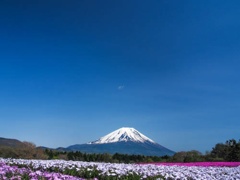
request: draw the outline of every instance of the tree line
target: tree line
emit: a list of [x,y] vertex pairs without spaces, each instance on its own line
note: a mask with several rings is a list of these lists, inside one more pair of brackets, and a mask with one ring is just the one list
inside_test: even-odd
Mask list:
[[231,140],[228,140],[224,143],[218,143],[214,146],[210,152],[206,152],[205,156],[201,153],[195,150],[186,152],[178,152],[171,157],[170,160],[170,161],[175,162],[190,162],[213,161],[222,161],[235,162],[239,162],[240,160],[240,139],[238,142],[234,139],[229,139]]
[[7,158],[15,158],[32,159],[47,159],[48,157],[48,155],[41,149],[36,147],[36,145],[30,142],[28,142],[24,141],[26,142],[22,142],[21,146],[14,147],[1,145],[0,148],[0,157]]
[[165,161],[169,158],[171,157],[167,156],[159,157],[157,156],[150,156],[138,155],[134,155],[122,154],[116,153],[112,155],[107,153],[96,154],[96,153],[89,154],[87,153],[83,153],[79,151],[71,152],[63,152],[52,150],[46,149],[45,152],[48,156],[49,159],[57,159],[61,158],[61,159],[77,161],[97,162],[101,162],[120,163],[129,163],[148,162],[154,162]]
[[200,152],[195,150],[189,151],[183,151],[175,153],[173,156],[161,156],[163,157],[155,156],[134,155],[122,154],[116,153],[112,155],[107,153],[101,154],[91,154],[80,152],[81,151],[69,152],[60,151],[49,149],[45,149],[37,148],[34,144],[29,142],[24,142],[24,147],[12,147],[0,146],[0,157],[9,158],[39,159],[60,159],[77,161],[98,162],[124,163],[129,163],[152,162],[193,162],[216,161],[240,161],[240,142],[233,139],[227,141],[224,143],[219,143],[214,146],[211,151],[204,154]]

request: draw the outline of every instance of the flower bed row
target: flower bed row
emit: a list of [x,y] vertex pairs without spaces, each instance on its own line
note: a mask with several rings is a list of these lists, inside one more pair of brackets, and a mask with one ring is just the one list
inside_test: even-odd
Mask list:
[[[234,167],[216,167],[188,166],[182,166],[176,165],[172,166],[149,164],[142,165],[138,164],[127,164],[105,163],[84,162],[76,161],[52,160],[35,160],[13,159],[0,159],[0,163],[3,163],[12,166],[16,166],[20,169],[24,168],[31,172],[27,174],[37,173],[41,176],[46,177],[43,173],[58,173],[61,177],[58,179],[66,179],[69,177],[63,177],[63,175],[68,175],[77,179],[85,178],[88,179],[111,180],[126,179],[136,180],[143,179],[147,179],[151,180],[158,179],[168,179],[166,180],[175,179],[187,180],[196,179],[212,179],[224,179],[222,180],[240,179],[240,166]],[[52,179],[50,178],[44,178],[47,179]]]
[[0,163],[0,179],[3,180],[10,180],[8,179],[15,180],[51,180],[49,179],[55,180],[59,179],[60,180],[81,180],[81,178],[79,178],[72,176],[62,174],[54,172],[43,172],[38,170],[36,171],[32,171],[31,169],[27,168],[20,168],[16,166],[10,166],[4,163]]
[[150,164],[159,165],[176,166],[193,166],[210,167],[236,167],[240,166],[240,162],[199,162],[183,163],[168,163],[161,162],[157,163],[141,163],[144,164]]

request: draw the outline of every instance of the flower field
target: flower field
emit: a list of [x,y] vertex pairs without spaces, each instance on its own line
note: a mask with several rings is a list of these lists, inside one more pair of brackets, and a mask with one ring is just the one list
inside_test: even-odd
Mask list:
[[127,179],[131,180],[146,179],[169,179],[181,179],[185,180],[198,179],[210,180],[217,179],[227,180],[240,179],[240,163],[225,162],[211,163],[206,162],[202,163],[173,163],[137,164],[126,164],[104,163],[85,162],[75,161],[53,160],[35,160],[13,159],[0,159],[0,179],[25,180],[55,180],[59,179],[68,180],[97,179],[108,180]]
[[[235,167],[240,166],[240,162],[194,162],[190,163],[152,163],[151,164],[160,165],[175,166],[173,165],[180,166],[194,166],[209,167]],[[147,163],[149,164],[151,163],[149,163]]]

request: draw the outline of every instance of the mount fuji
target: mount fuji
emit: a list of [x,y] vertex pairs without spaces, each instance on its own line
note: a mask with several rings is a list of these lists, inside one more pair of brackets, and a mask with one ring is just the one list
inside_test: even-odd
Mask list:
[[132,128],[123,127],[110,133],[105,136],[95,141],[87,143],[90,144],[103,144],[108,143],[123,142],[127,142],[129,141],[143,143],[148,142],[155,143],[154,141],[142,134],[138,131],[136,129]]
[[116,153],[125,154],[133,154],[151,156],[162,156],[166,155],[171,156],[176,153],[175,152],[166,148],[155,142],[135,129],[127,127],[123,127],[123,128],[118,129],[94,141],[84,144],[78,144],[67,147],[68,150],[73,151],[79,151],[87,153],[107,153],[112,154]]

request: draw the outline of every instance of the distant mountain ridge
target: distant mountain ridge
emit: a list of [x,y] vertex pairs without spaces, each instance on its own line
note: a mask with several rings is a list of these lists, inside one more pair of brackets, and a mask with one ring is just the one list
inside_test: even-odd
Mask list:
[[176,153],[175,152],[166,148],[155,142],[135,129],[133,128],[124,127],[119,129],[118,129],[102,137],[97,140],[84,144],[78,144],[67,147],[65,150],[75,151],[79,151],[89,153],[108,153],[113,154],[117,153],[126,154],[135,154],[153,156],[162,156],[167,155],[171,156]]
[[0,146],[15,147],[13,148],[17,147],[21,147],[25,145],[20,141],[16,139],[13,139],[0,137]]

